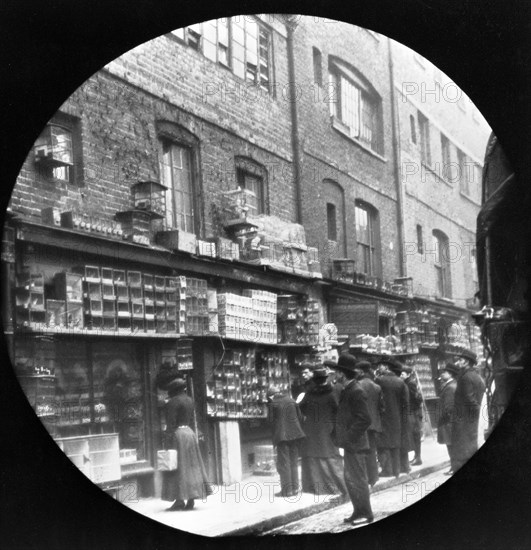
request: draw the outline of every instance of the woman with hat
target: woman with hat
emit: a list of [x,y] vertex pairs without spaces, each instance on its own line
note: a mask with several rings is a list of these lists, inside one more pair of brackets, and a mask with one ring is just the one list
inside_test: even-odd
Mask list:
[[173,505],[167,510],[172,511],[193,509],[196,499],[205,497],[209,492],[209,486],[196,435],[191,427],[193,421],[194,409],[193,401],[186,393],[186,381],[180,378],[175,378],[165,385],[169,399],[166,405],[166,436],[167,448],[177,449],[178,465],[178,470],[163,472],[162,500],[174,500]]
[[335,425],[338,406],[338,401],[331,383],[327,380],[329,371],[324,367],[320,367],[313,370],[313,386],[305,395],[300,405],[303,416],[302,428],[306,436],[301,445],[302,491],[315,494],[346,494],[346,487],[343,480],[343,473],[342,460],[338,448],[334,443],[332,437]]

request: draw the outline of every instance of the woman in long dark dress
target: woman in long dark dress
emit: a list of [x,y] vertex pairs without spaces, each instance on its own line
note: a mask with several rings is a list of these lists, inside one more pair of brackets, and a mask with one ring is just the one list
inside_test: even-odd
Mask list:
[[177,449],[178,470],[163,472],[162,500],[175,500],[169,511],[194,509],[195,499],[204,497],[211,493],[200,451],[196,435],[190,426],[193,421],[194,408],[192,399],[185,393],[186,383],[183,379],[175,379],[166,386],[170,398],[166,405],[166,433],[167,449]]
[[346,488],[344,483],[342,459],[338,449],[333,440],[333,434],[338,406],[337,393],[327,379],[327,370],[323,368],[314,369],[313,379],[315,384],[305,395],[300,405],[301,411],[304,417],[302,426],[306,436],[301,445],[302,491],[317,494],[346,494]]

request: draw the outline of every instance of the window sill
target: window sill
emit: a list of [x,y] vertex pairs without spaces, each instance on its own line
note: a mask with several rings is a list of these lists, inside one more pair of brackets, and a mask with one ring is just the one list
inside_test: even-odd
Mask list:
[[454,305],[455,301],[447,297],[435,296],[435,301],[441,302],[450,305]]
[[447,186],[452,189],[454,188],[454,184],[442,176],[437,172],[434,168],[423,161],[421,161],[422,166],[428,171],[438,180],[439,180]]
[[460,191],[460,195],[465,199],[477,206],[481,206],[481,204],[468,195],[462,191]]
[[350,135],[349,128],[336,118],[332,116],[331,118],[332,128],[334,129],[362,149],[379,160],[383,162],[387,163],[387,159],[378,153],[373,150],[369,147]]

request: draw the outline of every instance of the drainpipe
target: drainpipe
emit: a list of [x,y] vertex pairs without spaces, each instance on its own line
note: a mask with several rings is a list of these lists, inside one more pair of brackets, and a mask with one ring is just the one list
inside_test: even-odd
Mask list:
[[291,134],[293,157],[294,195],[296,206],[296,223],[302,224],[301,176],[301,160],[302,156],[299,133],[298,120],[298,98],[295,73],[294,46],[294,32],[297,24],[295,17],[286,14],[285,18],[287,30],[287,44],[288,62],[289,84],[290,99],[291,107],[290,111],[291,117]]
[[394,174],[397,197],[397,212],[399,249],[398,253],[399,261],[399,269],[400,277],[407,277],[407,266],[405,262],[404,251],[404,223],[403,200],[403,187],[401,179],[399,152],[400,146],[400,135],[395,102],[394,77],[394,69],[392,53],[391,40],[387,37],[388,49],[391,110],[392,122],[393,155],[394,167]]

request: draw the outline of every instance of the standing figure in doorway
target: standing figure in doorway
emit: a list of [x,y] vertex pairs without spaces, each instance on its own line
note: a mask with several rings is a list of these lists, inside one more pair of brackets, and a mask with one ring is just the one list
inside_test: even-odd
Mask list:
[[280,477],[281,491],[274,496],[290,497],[297,494],[299,490],[299,481],[298,462],[300,441],[306,436],[301,426],[302,417],[299,407],[293,398],[280,390],[277,386],[271,386],[268,391],[268,395],[271,401],[269,408],[269,420],[272,426],[272,440],[277,452],[277,469]]
[[300,405],[303,418],[302,426],[306,437],[301,443],[302,491],[317,494],[346,494],[346,488],[343,479],[343,470],[342,459],[338,449],[333,440],[338,404],[332,385],[327,381],[328,373],[327,369],[323,367],[314,370],[313,375],[314,387],[305,396]]
[[166,440],[168,449],[176,449],[178,458],[178,468],[174,471],[163,472],[162,499],[175,501],[168,511],[189,510],[194,508],[195,500],[207,496],[211,484],[208,482],[196,435],[192,429],[194,406],[192,399],[185,393],[186,381],[177,377],[166,386],[168,393],[169,399],[166,405]]

